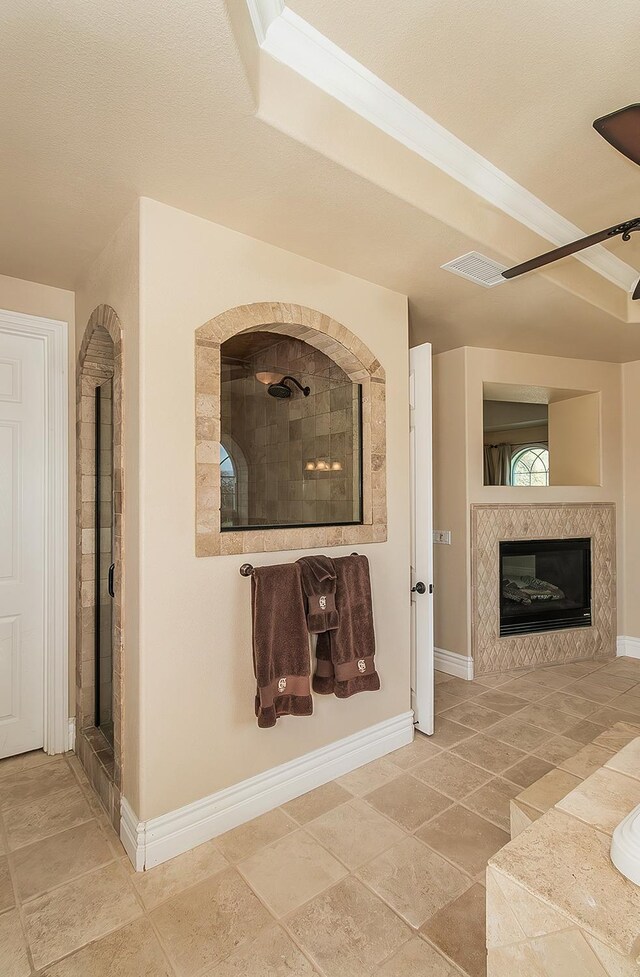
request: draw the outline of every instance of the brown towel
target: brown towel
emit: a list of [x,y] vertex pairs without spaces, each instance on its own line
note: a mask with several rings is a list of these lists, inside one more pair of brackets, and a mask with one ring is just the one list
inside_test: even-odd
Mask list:
[[346,698],[358,692],[380,690],[380,680],[374,664],[375,644],[368,559],[364,556],[354,555],[333,560],[337,578],[336,605],[340,618],[339,629],[318,634],[316,651],[317,659],[316,670],[313,680],[313,690],[321,694],[334,693],[337,697]]
[[309,716],[314,711],[310,688],[310,652],[301,581],[301,568],[294,563],[255,568],[252,577],[252,624],[254,669],[257,682],[255,709],[259,728],[273,727],[278,717],[284,715]]
[[337,629],[339,622],[339,617],[335,603],[336,581],[336,574],[332,559],[325,556],[308,556],[298,560],[302,573],[302,584],[307,603],[307,623],[309,632],[314,634]]

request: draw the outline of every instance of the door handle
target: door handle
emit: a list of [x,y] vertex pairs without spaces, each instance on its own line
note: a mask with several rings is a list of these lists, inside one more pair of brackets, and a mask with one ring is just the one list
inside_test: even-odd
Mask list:
[[108,592],[110,597],[113,598],[115,597],[114,586],[114,581],[115,563],[113,563],[109,566],[108,573]]
[[415,586],[410,589],[413,594],[414,592],[420,595],[426,594],[427,587],[422,581],[418,581]]

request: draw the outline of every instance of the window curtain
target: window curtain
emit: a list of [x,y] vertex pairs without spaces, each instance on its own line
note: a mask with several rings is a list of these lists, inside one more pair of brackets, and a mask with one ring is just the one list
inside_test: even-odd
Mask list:
[[484,445],[484,485],[511,485],[511,467],[512,447],[510,444],[503,443],[495,445]]

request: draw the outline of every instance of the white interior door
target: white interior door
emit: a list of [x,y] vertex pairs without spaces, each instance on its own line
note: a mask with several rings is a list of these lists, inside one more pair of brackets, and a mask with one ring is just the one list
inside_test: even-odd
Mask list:
[[434,728],[433,698],[434,686],[433,588],[432,473],[432,383],[431,344],[424,344],[410,349],[410,455],[411,477],[411,606],[411,679],[412,703],[417,729],[431,735]]
[[45,518],[45,459],[46,442],[45,419],[45,350],[42,340],[4,332],[0,322],[0,758],[43,747],[44,735]]

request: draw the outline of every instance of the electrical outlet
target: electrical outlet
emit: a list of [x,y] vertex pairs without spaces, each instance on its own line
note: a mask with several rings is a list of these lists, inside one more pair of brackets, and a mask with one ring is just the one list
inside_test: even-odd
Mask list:
[[442,544],[451,545],[451,531],[445,530],[433,530],[433,542],[438,544]]

